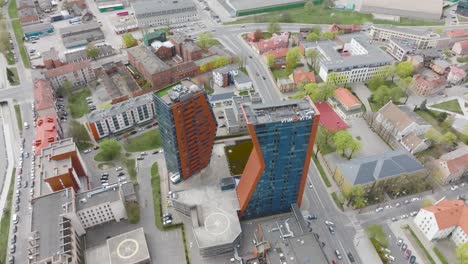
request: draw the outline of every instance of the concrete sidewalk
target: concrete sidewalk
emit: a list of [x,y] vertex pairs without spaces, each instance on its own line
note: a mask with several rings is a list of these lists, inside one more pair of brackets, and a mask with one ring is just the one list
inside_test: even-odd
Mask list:
[[376,251],[370,240],[364,230],[360,230],[356,235],[354,239],[354,245],[361,259],[365,260],[365,264],[366,263],[380,264],[383,263]]

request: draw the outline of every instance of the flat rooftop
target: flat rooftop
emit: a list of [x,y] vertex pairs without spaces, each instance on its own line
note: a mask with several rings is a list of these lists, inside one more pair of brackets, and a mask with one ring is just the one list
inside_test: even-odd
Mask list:
[[138,46],[127,50],[128,53],[135,58],[138,62],[142,64],[145,69],[149,74],[153,74],[164,71],[170,69],[170,67],[163,61],[152,52],[149,48],[142,46]]
[[188,87],[182,84],[177,84],[169,90],[169,91],[166,95],[159,97],[160,99],[168,105],[179,102],[191,97],[194,94],[200,91],[202,91],[203,90],[196,85],[195,84]]
[[70,212],[74,212],[74,207],[73,192],[71,188],[56,192],[36,198],[31,201],[33,209],[32,214],[31,227],[32,237],[37,238],[37,247],[34,247],[37,253],[36,260],[40,260],[64,251],[63,246],[64,242],[62,239],[62,215]]
[[151,94],[145,94],[140,96],[128,99],[128,100],[118,103],[106,108],[97,110],[92,112],[87,115],[88,122],[96,122],[122,113],[138,107],[152,102],[153,98]]
[[151,17],[164,15],[168,15],[177,13],[190,12],[197,11],[195,4],[190,0],[176,0],[178,1],[170,0],[150,0],[152,1],[144,0],[139,0],[132,4],[135,14],[138,19],[147,17]]
[[292,121],[296,119],[312,118],[316,114],[316,110],[308,99],[304,98],[305,99],[282,101],[274,103],[267,103],[251,105],[243,105],[243,110],[245,114],[247,121],[254,124],[270,123],[277,122],[288,121]]
[[[120,187],[118,183],[109,185],[106,189],[105,186],[96,188],[85,192],[80,193],[76,195],[76,211],[82,210],[101,204],[109,202],[110,203],[120,200],[121,198],[119,193]],[[127,184],[132,184],[130,183],[124,183]]]
[[358,33],[354,34],[339,35],[340,41],[336,41],[326,40],[317,42],[317,48],[323,56],[319,64],[328,70],[339,71],[347,71],[355,68],[370,67],[374,67],[386,65],[393,63],[394,59],[384,51],[379,48],[378,46],[374,45],[372,40],[362,33]]
[[199,187],[178,192],[178,197],[174,200],[189,205],[197,206],[198,216],[200,220],[200,227],[193,227],[193,231],[199,248],[207,248],[225,244],[231,243],[239,237],[242,231],[239,219],[237,213],[240,209],[237,196],[235,189],[222,191],[218,185],[213,185],[205,187]]
[[230,0],[229,2],[232,7],[233,7],[235,11],[240,11],[249,10],[262,9],[268,7],[283,6],[296,3],[303,3],[306,1],[302,0],[258,0],[254,1],[244,0]]
[[107,247],[109,252],[110,258],[110,264],[124,264],[143,263],[147,263],[147,261],[150,261],[150,257],[148,248],[143,228],[140,228],[111,238],[107,240]]

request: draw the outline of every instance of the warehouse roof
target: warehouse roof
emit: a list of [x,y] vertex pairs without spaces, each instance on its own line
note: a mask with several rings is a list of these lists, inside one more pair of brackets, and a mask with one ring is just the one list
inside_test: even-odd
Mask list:
[[153,53],[151,51],[149,48],[142,46],[139,46],[128,49],[128,54],[134,57],[138,62],[142,64],[145,69],[149,74],[153,74],[164,71],[170,69],[170,67]]
[[229,2],[231,7],[233,7],[236,11],[240,11],[256,9],[263,9],[269,7],[279,6],[283,6],[295,3],[304,3],[304,1],[302,0],[258,0],[254,1],[236,0],[230,0]]
[[35,24],[28,26],[23,27],[23,33],[25,34],[29,34],[38,32],[51,29],[53,30],[54,28],[51,23],[38,23],[40,24]]
[[443,9],[443,0],[375,0],[363,0],[362,5],[360,11],[367,13],[373,13],[391,15],[405,17],[410,17],[423,19],[438,20],[441,18]]
[[137,18],[145,18],[149,16],[164,15],[168,15],[176,13],[189,12],[196,11],[196,7],[194,3],[190,0],[180,0],[176,1],[170,0],[154,0],[150,1],[138,1],[132,4],[135,14]]

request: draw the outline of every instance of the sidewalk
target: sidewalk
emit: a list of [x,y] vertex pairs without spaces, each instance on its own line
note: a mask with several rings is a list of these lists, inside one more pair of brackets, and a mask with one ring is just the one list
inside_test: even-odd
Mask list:
[[365,258],[360,258],[366,261],[363,263],[368,263],[379,264],[383,263],[376,251],[370,240],[364,230],[357,232],[355,237],[354,240],[354,245],[360,257],[361,256],[365,256]]

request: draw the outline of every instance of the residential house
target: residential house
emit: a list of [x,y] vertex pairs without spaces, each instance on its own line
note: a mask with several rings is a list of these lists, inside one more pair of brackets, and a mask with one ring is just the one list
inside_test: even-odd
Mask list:
[[447,77],[447,80],[449,83],[456,84],[462,83],[465,79],[467,74],[466,73],[464,70],[455,66],[450,66],[450,70]]
[[295,70],[289,77],[295,84],[296,86],[300,84],[313,83],[317,82],[316,81],[314,72],[311,72],[303,70]]
[[288,48],[276,48],[278,49],[271,50],[264,53],[263,55],[266,61],[269,55],[273,55],[274,59],[273,67],[276,68],[283,67],[286,63],[286,57],[288,50]]
[[462,40],[457,42],[453,45],[452,50],[456,55],[464,55],[468,54],[468,40]]
[[328,101],[342,119],[346,120],[350,118],[362,116],[363,112],[362,108],[362,104],[357,97],[352,94],[348,89],[342,87],[335,90],[334,95],[328,99]]
[[433,94],[443,89],[446,82],[445,77],[443,76],[431,76],[418,74],[413,77],[413,82],[410,88],[414,92],[418,95],[421,96],[428,96]]
[[441,75],[445,74],[447,70],[450,66],[451,64],[445,60],[439,59],[435,59],[437,60],[433,60],[431,64],[431,69],[435,72]]
[[402,176],[410,177],[415,176],[423,172],[424,168],[414,156],[407,152],[401,149],[399,150],[388,151],[381,154],[359,158],[355,158],[345,162],[338,164],[333,176],[340,189],[345,192],[350,191],[353,186],[362,185],[360,186],[368,187],[379,181],[386,180]]
[[453,151],[443,154],[437,161],[436,159],[436,164],[439,169],[441,173],[443,183],[446,184],[459,180],[462,177],[468,175],[468,146],[464,145],[464,146],[460,147]]
[[414,219],[414,222],[424,236],[430,241],[439,240],[447,238],[450,238],[457,246],[468,242],[468,207],[463,200],[449,200],[445,198],[433,205],[427,206],[421,209]]
[[50,81],[53,88],[56,90],[63,86],[64,82],[67,81],[74,87],[78,87],[86,85],[90,82],[95,80],[96,78],[94,71],[92,69],[90,61],[81,61],[79,62],[66,64],[56,68],[45,71],[45,75],[46,79]]
[[340,25],[334,24],[329,27],[329,31],[332,32],[340,32],[344,34],[354,33],[359,32],[361,31],[361,27],[359,24],[347,25]]
[[427,122],[418,115],[405,106],[397,106],[391,101],[390,101],[380,109],[377,113],[375,118],[375,122],[377,122],[386,133],[389,133],[396,141],[400,141],[407,135],[413,131],[417,136],[422,136],[432,127]]
[[289,32],[284,32],[279,34],[273,33],[272,37],[268,39],[262,39],[257,42],[251,43],[252,47],[257,53],[262,54],[268,51],[273,50],[280,48],[286,48],[288,47],[290,34]]
[[235,71],[231,71],[232,76],[234,81],[234,84],[237,90],[239,91],[243,91],[252,89],[253,85],[252,81],[249,76],[242,71],[238,70],[233,70]]
[[280,92],[285,93],[292,92],[295,90],[296,86],[294,82],[291,79],[287,78],[279,78],[277,81],[277,85]]

